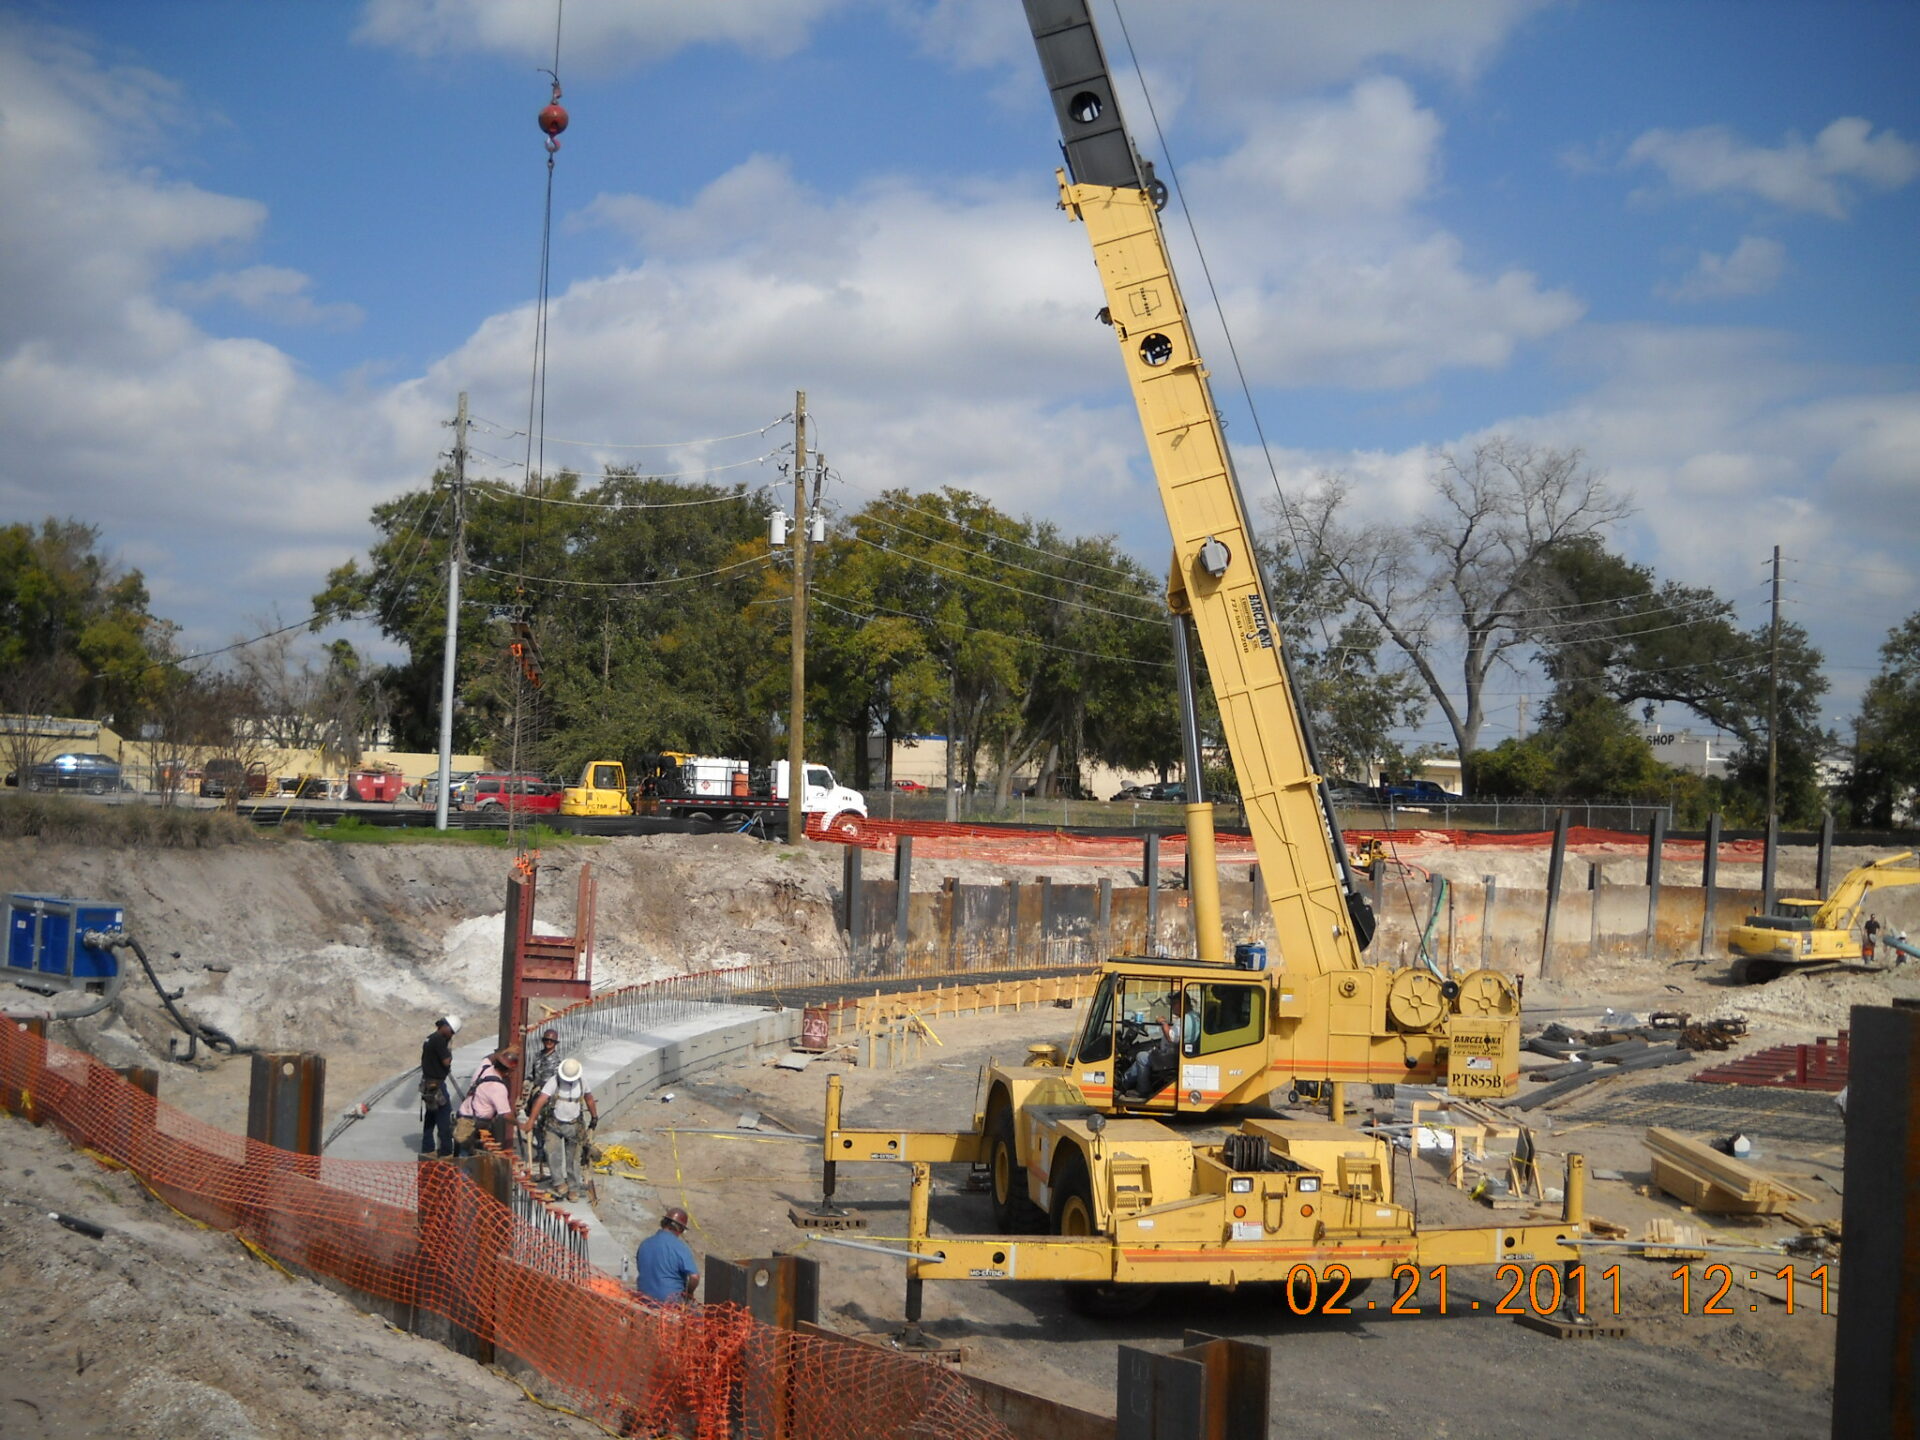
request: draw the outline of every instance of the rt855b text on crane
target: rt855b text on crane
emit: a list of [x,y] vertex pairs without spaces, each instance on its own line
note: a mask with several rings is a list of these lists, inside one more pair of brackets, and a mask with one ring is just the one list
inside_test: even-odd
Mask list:
[[[1407,1266],[1576,1262],[1584,1189],[1581,1157],[1569,1156],[1563,1221],[1510,1227],[1421,1230],[1396,1197],[1388,1143],[1327,1122],[1283,1118],[1266,1103],[1298,1081],[1432,1083],[1460,1096],[1497,1100],[1518,1088],[1519,987],[1490,969],[1460,975],[1364,962],[1374,921],[1349,869],[1273,615],[1252,532],[1160,229],[1165,192],[1127,133],[1085,0],[1024,0],[1072,172],[1059,172],[1061,208],[1086,227],[1106,296],[1100,318],[1112,328],[1133,391],[1174,542],[1169,589],[1186,745],[1194,958],[1122,957],[1105,961],[1084,1023],[1068,1051],[1039,1046],[1029,1065],[986,1068],[971,1128],[953,1133],[876,1132],[845,1125],[839,1079],[829,1080],[822,1187],[830,1207],[838,1164],[882,1162],[911,1166],[908,1319],[915,1322],[924,1279],[1063,1280],[1081,1309],[1120,1313],[1143,1302],[1157,1283],[1297,1282],[1302,1267],[1360,1284]],[[1201,791],[1188,635],[1199,638],[1271,903],[1278,965],[1266,969],[1256,946],[1225,956],[1209,805]],[[932,1164],[966,1163],[986,1169],[1002,1230],[1051,1232],[1043,1239],[929,1235]]]

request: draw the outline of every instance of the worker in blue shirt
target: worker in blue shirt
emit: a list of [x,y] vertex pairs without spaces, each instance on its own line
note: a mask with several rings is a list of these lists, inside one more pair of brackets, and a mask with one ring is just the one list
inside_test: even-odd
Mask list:
[[642,1296],[660,1302],[691,1301],[698,1284],[698,1269],[693,1251],[682,1238],[689,1222],[687,1211],[677,1206],[668,1209],[661,1220],[659,1229],[639,1246],[636,1254],[637,1288]]

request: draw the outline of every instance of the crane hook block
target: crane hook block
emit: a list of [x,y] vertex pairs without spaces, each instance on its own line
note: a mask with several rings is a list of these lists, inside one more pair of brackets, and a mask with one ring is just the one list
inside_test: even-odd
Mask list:
[[540,111],[538,121],[541,130],[553,141],[557,142],[558,136],[568,128],[569,116],[565,108],[557,103],[551,103]]

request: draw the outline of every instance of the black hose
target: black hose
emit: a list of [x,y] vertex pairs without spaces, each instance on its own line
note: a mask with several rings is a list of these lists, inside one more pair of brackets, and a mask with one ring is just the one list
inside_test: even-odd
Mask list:
[[258,1053],[258,1047],[241,1045],[225,1031],[212,1024],[193,1020],[183,1015],[174,1005],[174,996],[165,991],[142,947],[136,939],[128,935],[125,942],[135,953],[161,1002],[176,1024],[190,1039],[185,1055],[175,1054],[170,1042],[169,1057],[183,1063],[191,1061],[197,1053],[198,1044],[205,1043],[210,1049],[231,1055]]

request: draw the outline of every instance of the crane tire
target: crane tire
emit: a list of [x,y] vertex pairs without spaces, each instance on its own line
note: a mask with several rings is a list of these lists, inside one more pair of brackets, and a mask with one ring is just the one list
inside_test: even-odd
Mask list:
[[1027,1196],[1024,1180],[1024,1168],[1019,1161],[1014,1121],[1010,1104],[1001,1103],[992,1107],[987,1126],[989,1152],[988,1159],[991,1201],[996,1225],[1001,1233],[1044,1233],[1046,1216]]
[[[1056,1236],[1090,1236],[1098,1234],[1094,1217],[1091,1181],[1084,1157],[1076,1150],[1063,1146],[1052,1188],[1051,1230]],[[1089,1282],[1068,1282],[1065,1287],[1068,1304],[1077,1312],[1093,1318],[1119,1318],[1138,1313],[1150,1303],[1154,1291],[1152,1286]]]

